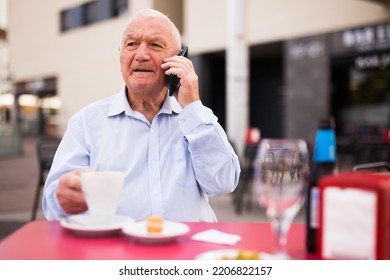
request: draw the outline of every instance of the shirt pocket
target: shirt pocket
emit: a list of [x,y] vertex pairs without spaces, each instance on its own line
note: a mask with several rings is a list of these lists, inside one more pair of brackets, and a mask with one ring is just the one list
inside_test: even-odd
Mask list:
[[197,184],[191,158],[188,149],[188,144],[182,139],[176,143],[172,146],[174,158],[173,168],[175,169],[174,175],[175,174],[177,184],[181,187],[197,187]]

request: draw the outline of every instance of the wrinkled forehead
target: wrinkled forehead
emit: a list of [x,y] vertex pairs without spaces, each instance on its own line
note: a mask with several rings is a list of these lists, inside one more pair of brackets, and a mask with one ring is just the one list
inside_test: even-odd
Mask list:
[[129,36],[133,37],[144,38],[151,38],[155,37],[159,38],[164,39],[169,46],[174,46],[174,40],[171,29],[169,23],[162,18],[146,17],[138,17],[134,19],[126,26],[122,35],[122,39],[128,38]]

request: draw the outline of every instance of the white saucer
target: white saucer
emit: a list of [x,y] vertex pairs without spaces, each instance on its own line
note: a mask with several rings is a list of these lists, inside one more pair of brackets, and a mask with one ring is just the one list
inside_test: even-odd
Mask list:
[[190,229],[188,225],[181,223],[169,221],[165,220],[163,224],[163,229],[161,233],[148,233],[147,228],[146,221],[137,222],[130,224],[126,224],[122,229],[123,234],[132,237],[136,241],[143,243],[151,243],[151,244],[172,242],[176,240],[176,238],[184,235],[188,233]]
[[130,224],[134,222],[132,218],[125,216],[116,215],[112,216],[94,216],[86,214],[81,214],[77,215],[73,215],[60,220],[60,225],[65,228],[73,232],[78,235],[87,236],[97,236],[108,235],[120,232],[120,231],[126,224]]
[[[216,250],[204,252],[200,254],[195,257],[195,260],[223,260],[224,258],[229,259],[236,259],[241,250],[236,249],[223,249],[221,250]],[[272,259],[272,255],[263,252],[259,252],[257,256],[259,260],[268,260]]]

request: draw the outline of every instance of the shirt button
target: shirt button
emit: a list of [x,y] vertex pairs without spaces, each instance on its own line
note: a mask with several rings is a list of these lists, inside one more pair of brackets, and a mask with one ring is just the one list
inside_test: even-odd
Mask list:
[[151,131],[151,134],[154,134],[155,132],[153,128]]
[[156,197],[158,194],[156,191],[152,193],[155,195]]
[[203,160],[199,159],[196,159],[195,164],[198,168],[203,168],[204,164]]

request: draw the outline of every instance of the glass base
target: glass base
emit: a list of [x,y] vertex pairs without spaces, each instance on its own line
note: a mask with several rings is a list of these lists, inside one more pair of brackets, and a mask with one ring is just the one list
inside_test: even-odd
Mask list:
[[271,254],[271,258],[277,260],[288,260],[292,259],[287,253],[283,252],[276,252]]

